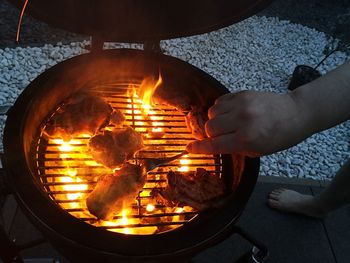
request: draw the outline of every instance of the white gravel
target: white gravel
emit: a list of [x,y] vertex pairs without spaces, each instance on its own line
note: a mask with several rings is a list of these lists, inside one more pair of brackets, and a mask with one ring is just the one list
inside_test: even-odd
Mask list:
[[[162,41],[162,47],[166,53],[186,61],[202,69],[216,78],[232,91],[251,89],[286,93],[289,79],[295,66],[299,64],[316,65],[323,56],[322,52],[328,41],[325,34],[301,25],[293,24],[288,21],[280,21],[276,18],[254,17],[224,29],[207,34],[181,39]],[[298,145],[287,150],[262,158],[261,175],[324,179],[332,178],[341,165],[349,156],[350,121],[329,130],[316,134]],[[12,105],[23,89],[39,74],[55,64],[70,57],[85,53],[84,47],[88,42],[50,45],[39,48],[35,47],[31,48],[0,49],[0,105]],[[345,53],[337,52],[321,66],[320,71],[324,73],[343,63],[347,58]],[[5,118],[0,116],[0,131],[1,137]],[[107,47],[120,47],[129,45],[117,44],[111,44]],[[132,45],[134,49],[139,45]]]

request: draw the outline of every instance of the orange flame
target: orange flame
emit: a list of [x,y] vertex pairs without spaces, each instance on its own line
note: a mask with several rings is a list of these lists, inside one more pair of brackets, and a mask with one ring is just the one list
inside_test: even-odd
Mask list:
[[152,97],[156,89],[161,85],[163,80],[161,76],[160,73],[157,81],[152,77],[145,78],[142,82],[137,92],[138,97],[141,99],[142,103],[142,108],[147,116],[148,114],[149,116],[149,112],[152,107],[153,104]]

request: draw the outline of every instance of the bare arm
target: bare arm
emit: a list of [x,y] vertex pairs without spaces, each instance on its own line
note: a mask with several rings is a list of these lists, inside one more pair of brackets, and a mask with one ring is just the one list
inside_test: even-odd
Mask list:
[[231,94],[227,94],[219,98],[209,110],[209,120],[206,124],[206,132],[210,138],[200,141],[196,141],[188,145],[187,150],[194,153],[241,153],[252,156],[268,154],[288,148],[298,143],[313,134],[336,125],[350,118],[350,61],[335,70],[316,80],[297,89],[291,93],[283,94],[251,91],[247,91]]
[[345,121],[350,118],[350,60],[348,62],[332,71],[328,73],[324,76],[314,81],[295,90],[292,94],[300,107],[304,108],[304,115],[309,121],[307,122],[310,133],[315,133],[331,127]]

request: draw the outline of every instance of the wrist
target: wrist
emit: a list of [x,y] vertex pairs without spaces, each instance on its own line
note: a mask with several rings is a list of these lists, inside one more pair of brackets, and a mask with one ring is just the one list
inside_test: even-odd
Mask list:
[[306,101],[306,97],[304,91],[308,89],[308,83],[296,89],[288,94],[293,102],[295,109],[294,124],[299,130],[299,136],[303,139],[311,135],[317,131],[317,122],[314,117],[315,116],[314,111],[315,107]]

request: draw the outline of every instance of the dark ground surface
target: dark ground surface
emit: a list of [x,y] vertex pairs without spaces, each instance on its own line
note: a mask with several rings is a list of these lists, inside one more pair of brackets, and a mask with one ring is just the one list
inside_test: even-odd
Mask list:
[[[276,0],[266,9],[258,15],[274,16],[297,23],[311,27],[342,39],[350,38],[350,0],[345,0]],[[54,43],[61,42],[65,43],[78,40],[86,39],[86,36],[80,36],[60,30],[52,28],[45,24],[37,21],[29,17],[25,16],[23,22],[20,46],[41,46],[47,43]],[[19,11],[5,0],[0,0],[0,48],[17,46],[15,39],[16,28],[19,15]]]
[[[288,214],[284,214],[271,209],[266,206],[266,196],[271,190],[281,187],[287,187],[308,194],[316,194],[322,190],[321,185],[297,185],[270,182],[266,179],[258,183],[238,224],[252,236],[268,247],[270,254],[266,262],[267,263],[350,263],[350,206],[345,207],[331,214],[325,219],[314,219]],[[237,235],[233,235],[222,243],[204,251],[194,258],[193,263],[232,263],[245,252],[250,250],[252,245]],[[3,215],[7,233],[19,243],[28,242],[43,236],[31,225],[16,204],[13,198],[8,198]],[[62,263],[68,262],[47,243],[27,250],[22,254],[26,258],[60,258]]]

